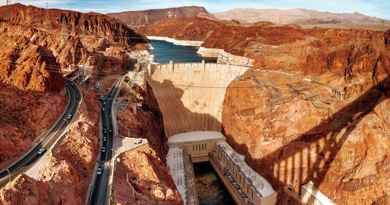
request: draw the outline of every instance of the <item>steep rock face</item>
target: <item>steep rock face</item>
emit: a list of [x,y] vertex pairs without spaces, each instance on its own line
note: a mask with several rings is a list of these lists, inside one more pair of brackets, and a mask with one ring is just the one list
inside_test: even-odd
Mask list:
[[[387,84],[383,86],[376,86],[368,75],[357,75],[351,83],[347,83],[337,75],[327,74],[316,76],[313,81],[304,80],[312,77],[298,76],[294,74],[262,70],[264,71],[250,71],[231,84],[226,96],[223,114],[223,128],[228,140],[236,149],[247,156],[248,163],[270,181],[280,194],[279,200],[280,204],[286,203],[289,197],[283,190],[289,187],[298,192],[303,185],[311,181],[326,195],[338,204],[387,204],[390,192],[388,187],[390,172],[388,166],[390,140],[389,136],[390,124],[389,75],[380,83]],[[333,89],[345,90],[347,94],[341,99]]]
[[139,205],[148,204],[171,205],[178,205],[182,204],[179,194],[171,177],[166,166],[156,155],[152,148],[148,146],[124,153],[119,157],[120,161],[116,167],[114,187],[114,204],[134,204]]
[[[375,38],[370,32],[340,35],[342,32],[334,32],[341,38],[333,37],[333,43],[344,42],[343,38],[354,39],[355,43],[345,45],[341,44],[328,53],[316,53],[312,50],[308,56],[314,56],[301,67],[300,75],[292,68],[295,73],[289,72],[285,69],[269,70],[272,66],[263,62],[262,69],[251,70],[230,85],[226,95],[223,113],[223,126],[229,142],[248,157],[249,164],[271,181],[280,194],[279,203],[286,203],[290,196],[283,191],[289,187],[298,192],[303,185],[311,181],[324,193],[338,204],[361,204],[364,198],[364,204],[386,204],[389,199],[388,178],[390,173],[387,166],[389,154],[389,112],[390,72],[389,55],[379,37]],[[316,47],[327,49],[332,46],[331,42],[316,43]],[[320,36],[333,36],[334,33],[321,33]]]
[[[59,83],[48,74],[56,74],[61,77],[63,73],[74,70],[78,64],[91,65],[92,76],[102,78],[108,76],[113,79],[109,72],[123,72],[128,65],[126,52],[143,47],[138,45],[146,42],[143,37],[135,33],[124,24],[107,16],[96,14],[84,14],[77,12],[57,10],[47,10],[15,4],[10,6],[0,7],[0,34],[3,39],[9,39],[9,46],[0,52],[6,53],[0,56],[12,60],[5,61],[0,70],[1,76],[6,76],[4,82],[13,85],[23,85],[25,90],[37,87],[28,85],[32,82],[43,87],[42,91],[48,91],[52,83]],[[98,126],[99,107],[96,93],[88,86],[94,85],[96,78],[91,78],[91,84],[85,83],[82,89],[83,99],[80,109],[72,126],[61,142],[53,150],[47,164],[44,173],[36,180],[23,176],[14,180],[5,187],[0,190],[0,204],[84,204],[89,183],[99,149]],[[10,162],[30,148],[32,141],[55,121],[64,110],[64,94],[59,98],[57,93],[27,93],[30,97],[23,97],[17,89],[2,91],[0,100],[1,104],[0,113],[7,113],[0,120],[0,136],[2,140],[0,154],[1,166]],[[30,69],[32,74],[42,77],[42,83],[36,83],[30,79]],[[13,59],[22,65],[15,68],[11,67]],[[44,76],[48,78],[49,84],[45,84]],[[12,73],[18,76],[14,82]],[[102,62],[95,66],[94,62]],[[60,100],[53,97],[57,96]]]
[[142,37],[138,35],[132,30],[122,23],[107,16],[100,14],[87,13],[89,14],[72,11],[53,9],[48,10],[31,6],[25,6],[21,4],[15,4],[13,5],[0,7],[0,18],[4,20],[23,25],[27,25],[48,30],[55,30],[64,32],[75,33],[86,35],[92,34],[96,36],[105,37],[115,42],[128,46],[136,42],[135,37],[139,37],[138,43],[143,41]]
[[37,177],[41,180],[36,180],[23,175],[19,178],[15,179],[0,191],[0,200],[2,204],[70,204],[75,205],[80,204],[84,204],[87,191],[96,160],[97,153],[99,148],[99,142],[97,137],[99,128],[95,126],[98,122],[99,108],[95,101],[97,95],[84,88],[83,92],[84,99],[79,112],[79,116],[75,121],[69,131],[64,137],[64,140],[55,147],[46,165],[48,167]]
[[238,150],[247,156],[249,164],[268,179],[280,193],[279,204],[291,199],[283,190],[289,187],[298,192],[303,185],[311,181],[324,193],[338,204],[362,204],[363,199],[365,204],[387,204],[389,199],[388,178],[390,173],[387,167],[389,154],[389,103],[388,96],[389,92],[390,58],[383,32],[360,29],[304,29],[294,26],[278,26],[267,24],[252,26],[235,25],[206,19],[193,19],[167,20],[139,29],[150,35],[157,35],[189,40],[204,40],[203,47],[222,48],[234,54],[248,56],[255,59],[255,67],[231,84],[225,97],[222,126],[229,142]]
[[385,44],[389,49],[390,45],[390,30],[387,30],[384,35],[385,40]]
[[266,21],[278,24],[295,24],[312,27],[316,26],[329,27],[336,27],[357,28],[362,27],[378,29],[387,29],[390,25],[390,21],[365,15],[360,13],[338,13],[324,12],[306,9],[289,9],[285,10],[273,9],[251,9],[234,9],[227,11],[213,14],[218,18],[225,20],[237,20],[244,23],[255,23],[261,21]]
[[259,24],[251,26],[244,26],[202,18],[189,18],[185,19],[176,19],[164,20],[149,26],[143,27],[138,30],[148,35],[166,36],[183,40],[191,40],[204,41],[202,47],[213,48],[219,48],[236,55],[247,56],[254,59],[256,68],[260,68],[289,70],[317,74],[331,70],[334,72],[345,73],[349,76],[350,70],[371,70],[375,73],[377,69],[384,73],[388,72],[389,58],[388,52],[385,48],[383,37],[384,32],[365,30],[327,29],[303,29],[298,27],[288,26],[278,26],[270,24]]
[[132,11],[117,13],[107,14],[110,16],[118,19],[130,26],[135,27],[148,25],[164,19],[170,19],[187,18],[199,16],[210,16],[206,9],[202,7],[191,6],[187,7],[183,7],[163,9],[158,9],[139,11]]
[[231,22],[223,22],[205,18],[195,17],[197,18],[188,18],[163,20],[151,25],[139,28],[138,31],[147,35],[164,36],[182,40],[189,40],[204,41],[203,47],[224,49],[232,54],[245,55],[245,49],[251,41],[257,41],[263,42],[267,44],[276,45],[293,42],[304,38],[305,34],[302,30],[289,26],[277,27],[267,24],[262,24],[250,27],[238,25]]
[[127,106],[122,109],[118,114],[119,133],[121,137],[135,137],[148,139],[148,144],[133,150],[129,150],[119,156],[120,161],[116,165],[115,175],[113,187],[113,198],[114,204],[153,204],[170,205],[182,203],[180,197],[166,166],[164,162],[166,151],[164,135],[161,116],[153,107],[151,97],[138,84],[131,87],[125,85],[120,94],[119,102],[128,102]]
[[[20,36],[30,40],[30,43],[43,47],[50,51],[56,59],[56,61],[61,67],[61,72],[68,72],[74,70],[76,65],[85,64],[90,65],[90,58],[98,57],[97,61],[104,61],[106,49],[113,47],[116,49],[121,49],[122,53],[136,49],[145,49],[143,45],[148,41],[144,37],[136,33],[124,24],[110,17],[100,14],[88,14],[71,11],[52,9],[49,10],[18,4],[0,7],[0,15],[1,29],[6,32],[11,36]],[[110,69],[102,64],[99,66],[92,64],[92,73],[102,69]],[[108,56],[108,59],[116,60],[115,57]]]
[[7,84],[12,85],[22,90],[28,90],[41,92],[52,91],[60,91],[63,87],[64,81],[60,72],[60,67],[52,53],[44,47],[31,43],[29,38],[19,35],[14,35],[9,29],[5,23],[1,23],[0,31],[1,30],[0,38],[3,39],[3,47],[0,51],[0,81]]
[[46,95],[15,90],[15,88],[7,87],[0,83],[0,113],[7,113],[0,116],[0,167],[3,167],[18,157],[30,148],[31,144],[37,137],[51,126],[64,110],[65,104],[65,97],[58,94],[52,94]]

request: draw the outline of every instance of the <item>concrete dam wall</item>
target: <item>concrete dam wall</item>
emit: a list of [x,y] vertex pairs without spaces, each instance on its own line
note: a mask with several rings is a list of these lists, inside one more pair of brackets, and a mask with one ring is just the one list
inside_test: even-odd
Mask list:
[[249,69],[248,67],[222,64],[190,63],[176,64],[166,64],[150,65],[146,76],[148,83],[151,87],[155,96],[163,116],[164,127],[166,136],[169,137],[176,134],[185,132],[206,130],[211,131],[221,131],[221,120],[223,105],[226,89],[231,82]]

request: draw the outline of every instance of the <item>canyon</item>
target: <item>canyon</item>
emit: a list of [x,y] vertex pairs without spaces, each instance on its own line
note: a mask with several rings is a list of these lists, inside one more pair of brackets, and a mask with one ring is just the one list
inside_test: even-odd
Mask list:
[[[115,160],[111,197],[111,204],[183,204],[183,199],[176,186],[166,161],[168,150],[167,141],[173,135],[189,131],[208,130],[222,131],[231,147],[243,156],[249,166],[271,183],[278,194],[278,204],[301,204],[296,199],[303,186],[312,183],[323,194],[337,204],[390,204],[390,154],[390,31],[386,24],[381,28],[370,29],[365,25],[342,26],[347,23],[367,20],[368,24],[389,23],[359,14],[331,14],[315,13],[315,18],[306,18],[308,10],[295,10],[291,13],[303,13],[304,18],[288,18],[292,21],[264,22],[270,19],[241,10],[212,15],[204,7],[188,7],[107,14],[85,13],[56,9],[45,9],[19,4],[0,7],[0,37],[4,43],[0,53],[0,112],[7,115],[0,115],[0,166],[5,167],[29,149],[36,139],[57,120],[66,107],[66,95],[64,91],[64,82],[67,75],[83,68],[88,71],[89,79],[77,83],[83,96],[79,111],[64,139],[53,148],[44,170],[37,179],[21,174],[0,189],[0,204],[84,204],[96,169],[95,164],[101,151],[100,140],[101,106],[98,99],[110,92],[116,80],[126,73],[141,74],[138,78],[123,83],[115,104],[119,139],[145,139],[149,143],[120,154]],[[177,42],[198,42],[201,49],[218,50],[229,55],[251,60],[251,66],[230,65],[231,61],[184,63],[150,64],[150,43],[146,36],[169,38]],[[313,24],[327,24],[331,22],[339,25],[328,28],[306,26]]]
[[241,25],[234,22],[225,22],[207,18],[196,17],[179,19],[166,19],[154,24],[138,28],[139,32],[154,36],[162,36],[180,40],[193,41],[202,41],[202,48],[221,49],[233,54],[253,58],[254,67],[228,85],[224,101],[221,125],[229,143],[247,157],[247,162],[259,173],[266,177],[279,192],[279,203],[297,204],[289,189],[299,193],[303,184],[313,181],[315,186],[337,204],[362,204],[363,195],[366,204],[387,204],[389,200],[389,193],[387,188],[389,173],[387,168],[389,148],[388,130],[389,132],[388,105],[390,62],[388,44],[388,32],[363,29],[304,28],[294,25],[277,25],[270,23],[261,23],[253,25]]
[[[53,148],[40,176],[33,178],[26,175],[20,175],[0,189],[0,204],[84,204],[99,149],[99,108],[98,97],[111,87],[113,79],[126,71],[135,59],[130,58],[129,53],[141,52],[147,48],[147,39],[120,22],[102,14],[87,14],[71,11],[55,9],[45,9],[19,4],[0,7],[0,22],[1,36],[6,44],[4,48],[0,50],[1,62],[0,67],[1,113],[8,113],[0,118],[0,135],[2,139],[1,162],[2,167],[6,166],[29,149],[33,142],[59,118],[65,107],[64,76],[76,70],[81,66],[87,68],[91,78],[79,87],[84,97],[74,122],[69,131],[65,134],[64,139]],[[160,160],[164,152],[153,146],[141,152],[124,153],[137,158],[149,157],[149,152],[154,152],[152,163],[146,163],[142,172],[134,173],[132,177],[140,176],[155,169],[166,169],[164,164]],[[144,108],[139,108],[139,114],[134,121],[127,121],[126,126],[138,126],[138,129],[147,130],[152,126],[158,127],[159,120],[150,116],[145,110],[145,119],[140,118]],[[180,199],[167,175],[159,175],[154,180],[161,180],[161,187],[170,187],[169,201],[176,201],[179,205]],[[149,193],[140,192],[137,196],[147,202],[153,201],[158,188],[152,185]],[[119,166],[117,174],[121,176],[132,171],[120,168],[134,160],[128,157],[121,161],[125,164]],[[161,135],[158,130],[147,135],[157,142],[153,143],[158,145]],[[97,81],[103,86],[97,93],[94,88]],[[132,118],[132,112],[124,112],[124,118]],[[145,91],[133,88],[137,94]],[[132,184],[127,188],[134,188],[138,184]],[[151,185],[147,178],[146,185]],[[124,187],[120,186],[118,194]],[[143,124],[146,120],[150,123]]]

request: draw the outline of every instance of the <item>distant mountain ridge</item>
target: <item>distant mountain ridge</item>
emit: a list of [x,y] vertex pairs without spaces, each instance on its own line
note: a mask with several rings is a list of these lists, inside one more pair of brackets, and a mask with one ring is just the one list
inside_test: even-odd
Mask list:
[[388,20],[382,19],[375,17],[368,16],[357,12],[351,13],[339,13],[325,12],[313,10],[305,9],[289,9],[285,10],[277,9],[233,9],[227,11],[213,14],[215,17],[224,20],[235,20],[239,21],[243,23],[253,23],[261,21],[268,21],[277,24],[284,24],[311,25],[318,25],[316,26],[327,25],[354,26],[375,26],[384,27],[383,29],[390,28],[390,21]]
[[200,16],[207,17],[211,17],[211,15],[204,7],[192,6],[187,6],[183,7],[172,8],[160,9],[155,9],[139,11],[130,11],[115,13],[107,14],[110,16],[116,18],[120,20],[124,23],[133,27],[148,25],[164,19],[188,18]]

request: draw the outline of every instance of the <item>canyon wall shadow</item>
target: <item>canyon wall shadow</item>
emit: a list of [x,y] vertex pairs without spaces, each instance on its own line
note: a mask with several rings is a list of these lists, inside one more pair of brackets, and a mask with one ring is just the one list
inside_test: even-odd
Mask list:
[[[254,159],[250,157],[249,151],[247,145],[236,143],[231,135],[227,137],[230,142],[241,150],[246,154],[248,163],[259,173],[272,183],[275,188],[279,189],[278,203],[294,204],[294,202],[288,200],[289,196],[282,190],[286,190],[300,192],[301,186],[311,181],[314,183],[315,187],[319,187],[323,182],[334,159],[351,133],[368,113],[373,111],[376,106],[390,97],[390,77],[387,77],[368,90],[359,97],[316,126],[287,144],[267,155],[259,159]],[[311,159],[313,152],[317,154],[315,159]],[[289,161],[292,165],[288,168]],[[295,167],[297,163],[299,166]]]

